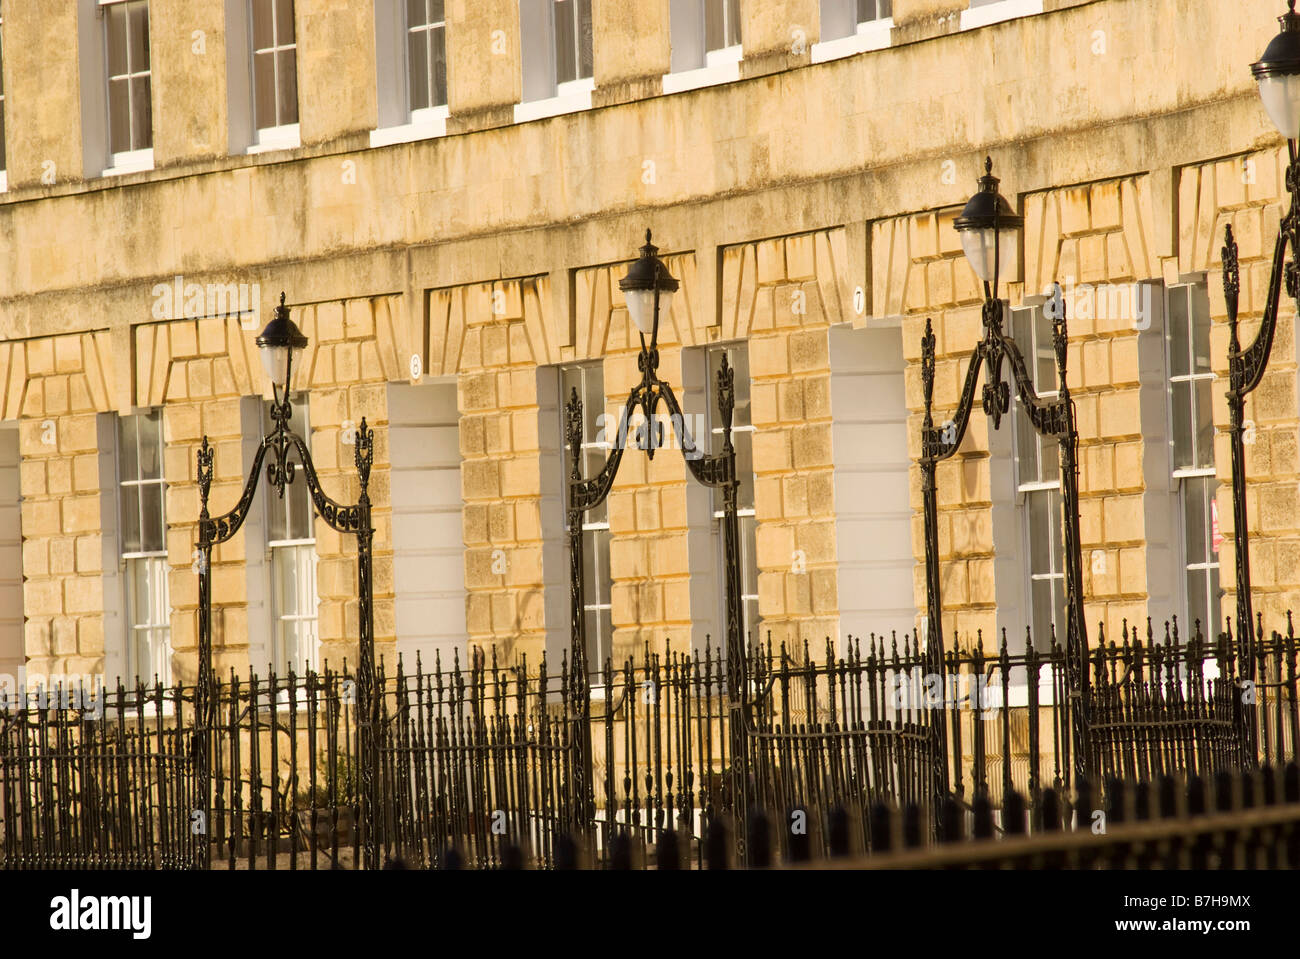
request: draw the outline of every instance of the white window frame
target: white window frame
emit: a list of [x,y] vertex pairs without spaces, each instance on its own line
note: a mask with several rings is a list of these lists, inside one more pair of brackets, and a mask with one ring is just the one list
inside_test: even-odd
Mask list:
[[[593,48],[593,76],[561,83],[557,81],[555,13],[555,0],[522,0],[520,5],[521,67],[524,71],[522,97],[528,97],[529,75],[535,71],[543,71],[549,74],[551,96],[523,100],[514,106],[514,122],[519,123],[591,109],[595,85]],[[535,45],[525,49],[526,42]],[[538,3],[545,9],[539,10]]]
[[[379,125],[370,134],[370,147],[377,147],[445,136],[450,104],[412,110],[410,106],[408,49],[407,38],[412,29],[408,23],[405,0],[375,0],[375,15]],[[445,50],[448,22],[444,19],[442,26]],[[450,100],[450,72],[448,64],[448,75],[445,79]]]
[[[132,0],[91,0],[94,4],[94,27],[97,37],[93,60],[82,64],[83,71],[95,70],[102,85],[98,99],[102,100],[102,126],[87,127],[85,149],[89,151],[98,149],[96,132],[102,132],[103,160],[97,164],[88,164],[88,175],[93,166],[99,166],[99,176],[110,177],[154,169],[153,130],[149,130],[151,147],[111,153],[110,84],[107,49],[108,43],[107,20],[104,8],[125,3]],[[130,76],[148,76],[152,95],[152,49],[150,55],[150,69],[144,73]],[[86,81],[83,79],[83,109],[87,92]],[[153,25],[152,11],[146,2],[149,11],[150,33]]]
[[[307,669],[318,670],[320,649],[319,626],[319,593],[317,585],[317,566],[319,557],[316,551],[316,541],[314,537],[300,539],[268,540],[267,548],[271,558],[268,569],[272,580],[271,595],[271,666],[279,678],[287,677],[290,667],[300,677]],[[299,605],[291,612],[281,608],[283,590],[278,575],[284,562],[292,562],[297,567],[299,587],[298,604],[307,604],[307,612]],[[312,623],[309,654],[290,662],[286,638],[286,625]]]
[[[1062,493],[1058,459],[1055,480],[1043,480],[1044,440],[1051,446],[1056,442],[1040,434],[1030,421],[1017,393],[1009,361],[1004,361],[1002,373],[1012,394],[1011,405],[1012,448],[1014,452],[1013,480],[1024,567],[1026,624],[1035,628],[1034,584],[1045,581],[1053,582],[1053,597],[1059,588],[1064,603],[1065,582],[1060,504]],[[1045,401],[1055,400],[1059,394],[1058,389],[1044,390],[1037,381],[1039,350],[1045,348],[1037,340],[1037,314],[1045,308],[1042,304],[1034,301],[1009,312],[1010,332],[1015,337],[1017,314],[1027,311],[1030,315],[1030,343],[1016,342],[1023,354],[1038,396]],[[1049,530],[1045,531],[1050,545],[1049,573],[1036,572],[1033,567],[1034,544],[1037,538],[1033,525],[1032,498],[1045,493],[1052,507],[1048,512]],[[1023,449],[1022,425],[1032,438],[1037,480],[1022,480],[1021,464],[1028,451]],[[1032,633],[1035,646],[1041,652],[1048,647],[1050,636],[1039,636],[1036,628]],[[1055,622],[1057,642],[1064,642],[1065,622]],[[1056,620],[1058,611],[1054,606],[1051,619]]]
[[[115,424],[115,494],[120,552],[118,558],[125,588],[122,662],[124,677],[130,684],[138,680],[151,686],[155,673],[165,687],[172,681],[171,659],[173,652],[170,629],[170,603],[166,541],[166,484],[163,466],[163,444],[160,412],[159,478],[142,479],[137,470],[137,476],[129,480],[123,476],[120,422]],[[162,528],[163,546],[161,550],[125,551],[124,534],[120,520],[123,504],[121,492],[126,487],[140,487],[153,484],[160,488],[163,507]],[[157,589],[148,591],[151,598],[148,622],[137,622],[140,611],[135,608],[136,579],[143,569],[145,575],[154,574]],[[162,638],[161,648],[151,648],[150,653],[152,672],[140,674],[139,647],[136,637],[140,631],[160,634]],[[142,415],[150,411],[142,410],[130,415]],[[142,536],[143,522],[139,523]],[[137,511],[141,502],[137,498]]]
[[[603,645],[599,636],[595,640],[596,659],[587,662],[589,674],[598,674],[603,670],[606,657],[612,659],[614,627],[612,613],[612,572],[610,578],[611,589],[608,596],[599,596],[601,583],[584,582],[584,599],[583,614],[594,613],[598,616],[606,611],[610,618],[610,633]],[[602,407],[598,414],[598,424],[605,413],[604,370],[600,360],[560,364],[556,371],[560,395],[559,412],[563,444],[563,420],[569,395],[565,387],[566,375],[577,373],[584,379],[578,395],[584,400],[584,420],[591,411],[586,408],[586,376],[595,371],[600,371]],[[600,534],[604,533],[604,561],[606,568],[610,568],[613,538],[608,516],[608,499],[604,502],[605,520],[592,522],[584,511],[582,524],[584,557],[590,550],[598,550]],[[586,478],[585,454],[590,450],[599,450],[608,455],[612,448],[606,429],[598,429],[596,439],[587,440],[584,422],[582,440],[580,444],[580,466]],[[565,445],[560,461],[566,506],[569,477],[567,467],[567,445]],[[592,697],[603,696],[603,686],[592,682]],[[593,586],[597,589],[596,602],[590,602]],[[565,538],[569,534],[566,509]]]
[[[1215,506],[1214,493],[1210,499],[1210,511],[1206,519],[1206,536],[1209,553],[1204,561],[1190,562],[1186,511],[1189,492],[1186,480],[1217,479],[1217,469],[1214,463],[1214,432],[1211,433],[1209,453],[1211,464],[1203,466],[1177,467],[1177,437],[1174,426],[1175,383],[1214,382],[1214,371],[1195,372],[1193,357],[1195,344],[1191,289],[1206,286],[1206,277],[1191,277],[1167,288],[1167,299],[1176,295],[1188,298],[1186,317],[1188,321],[1187,341],[1189,353],[1187,360],[1189,373],[1173,374],[1173,310],[1166,309],[1167,322],[1164,333],[1166,406],[1168,419],[1166,425],[1170,454],[1171,477],[1176,492],[1172,498],[1176,512],[1174,528],[1177,532],[1180,600],[1179,608],[1188,618],[1180,629],[1180,637],[1186,639],[1193,634],[1196,619],[1202,619],[1202,634],[1204,639],[1212,641],[1222,619],[1222,583],[1219,579],[1217,603],[1221,613],[1211,628],[1204,621],[1207,610],[1191,610],[1188,580],[1193,571],[1221,570],[1218,553],[1213,547],[1212,519]],[[1196,444],[1197,424],[1194,420],[1190,423],[1190,438]],[[1193,385],[1189,398],[1192,415],[1196,405]],[[1212,327],[1212,318],[1206,313]]]
[[960,30],[973,29],[1017,18],[1044,13],[1044,0],[970,0],[971,7],[960,12]]
[[740,64],[743,59],[743,42],[710,51],[706,49],[705,14],[704,4],[709,0],[670,0],[670,32],[674,47],[688,48],[699,53],[700,66],[672,69],[662,77],[663,93],[668,94],[733,82],[740,79]]
[[[319,669],[320,656],[319,619],[319,595],[316,571],[318,560],[314,532],[315,510],[308,494],[306,507],[311,515],[309,522],[310,536],[271,539],[272,518],[271,510],[279,508],[281,503],[286,511],[286,532],[290,531],[293,517],[290,497],[305,486],[306,480],[302,469],[298,466],[293,484],[286,487],[283,501],[268,487],[267,508],[265,519],[270,628],[268,655],[269,665],[279,678],[287,677],[290,665],[299,676],[306,669]],[[281,608],[283,591],[279,576],[284,555],[292,555],[298,568],[299,594],[296,601],[307,605],[311,612],[305,612],[300,606],[290,613]],[[315,622],[309,655],[290,664],[285,639],[285,623]],[[294,411],[301,411],[304,442],[310,443],[310,425],[307,417],[308,397],[305,392],[291,396]],[[262,400],[263,430],[269,419],[268,401]],[[287,694],[283,691],[281,698],[287,701]]]
[[[259,49],[255,47],[253,28],[254,17],[252,7],[255,0],[244,0],[247,18],[247,67],[249,99],[248,108],[252,142],[246,150],[247,155],[296,148],[301,145],[300,122],[259,128],[256,107],[256,90],[255,57],[260,52],[270,52],[274,54],[277,103],[279,95],[279,53],[292,49],[294,53],[295,75],[295,87],[297,94],[301,94],[298,72],[299,57],[297,47],[296,0],[294,6],[295,29],[293,42]],[[301,101],[300,96],[296,108],[301,117]],[[277,30],[275,16],[272,16],[273,30]]]
[[867,21],[856,22],[856,0],[821,0],[823,32],[828,21],[828,8],[831,4],[842,5],[848,9],[840,12],[842,17],[846,12],[855,22],[853,32],[842,36],[821,40],[810,47],[811,63],[821,63],[875,50],[890,47],[893,27],[892,6],[890,16]]

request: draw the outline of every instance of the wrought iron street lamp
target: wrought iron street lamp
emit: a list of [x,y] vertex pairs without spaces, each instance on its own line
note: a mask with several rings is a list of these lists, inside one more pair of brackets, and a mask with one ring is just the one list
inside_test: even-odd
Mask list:
[[[1255,643],[1262,638],[1262,622],[1253,614],[1252,605],[1244,446],[1246,396],[1259,386],[1269,360],[1276,329],[1283,285],[1292,300],[1298,296],[1296,254],[1300,249],[1300,159],[1297,142],[1300,138],[1300,15],[1295,12],[1296,0],[1288,0],[1288,11],[1278,19],[1282,29],[1268,44],[1261,59],[1251,66],[1265,111],[1287,142],[1288,154],[1285,184],[1291,199],[1276,240],[1262,322],[1253,341],[1244,349],[1240,346],[1238,317],[1240,287],[1237,245],[1230,226],[1225,228],[1225,245],[1222,251],[1224,294],[1230,329],[1228,406],[1229,410],[1235,555],[1238,657],[1241,680],[1255,681]],[[1241,711],[1248,756],[1256,755],[1252,710]]]
[[[566,515],[570,550],[571,628],[570,662],[580,710],[575,737],[578,749],[573,769],[574,797],[571,828],[575,834],[588,832],[593,804],[587,759],[590,755],[589,686],[584,608],[582,516],[607,498],[626,448],[632,416],[639,409],[646,427],[638,433],[638,446],[652,459],[665,434],[655,417],[662,402],[674,427],[688,471],[703,485],[724,490],[723,529],[726,601],[727,692],[732,714],[732,805],[738,820],[743,820],[749,798],[743,713],[747,693],[745,640],[742,634],[737,498],[736,455],[732,439],[732,416],[734,408],[734,373],[725,355],[715,388],[723,440],[721,452],[706,456],[697,448],[672,387],[659,376],[658,335],[679,285],[662,261],[647,229],[645,245],[619,284],[627,303],[629,317],[638,330],[641,344],[637,365],[642,378],[628,393],[614,445],[600,471],[594,477],[583,477],[581,449],[583,416],[582,402],[575,388],[565,404],[565,440],[571,454]],[[743,862],[745,829],[736,829],[737,848]]]
[[[294,367],[309,341],[292,320],[283,292],[273,318],[256,340],[266,372],[272,384],[272,429],[261,441],[237,506],[222,516],[210,517],[208,503],[213,474],[213,451],[205,434],[198,452],[197,473],[200,498],[199,538],[199,568],[198,678],[195,709],[199,727],[195,756],[205,823],[210,812],[211,736],[216,718],[211,642],[211,555],[214,547],[232,538],[247,520],[265,460],[266,476],[271,488],[281,497],[300,469],[317,513],[332,529],[357,536],[358,550],[359,598],[359,657],[356,692],[359,719],[360,775],[364,852],[366,868],[378,868],[378,846],[373,811],[377,809],[377,756],[375,735],[378,711],[375,678],[372,584],[372,524],[368,485],[373,458],[373,433],[363,417],[355,439],[355,461],[361,486],[357,504],[344,506],[327,496],[320,484],[308,446],[291,428],[290,386]],[[210,855],[210,843],[201,844],[204,866]]]
[[[979,180],[979,187],[954,222],[968,263],[983,283],[982,336],[973,351],[957,409],[951,420],[936,428],[933,416],[933,390],[935,374],[935,339],[929,319],[922,342],[922,377],[924,408],[921,458],[925,546],[927,652],[936,676],[943,677],[943,640],[936,481],[937,463],[954,455],[966,434],[981,365],[988,364],[981,404],[996,430],[1010,407],[1010,388],[1002,376],[1002,361],[1008,360],[1022,409],[1037,432],[1057,439],[1060,454],[1066,611],[1067,669],[1077,708],[1074,725],[1075,768],[1081,777],[1086,769],[1086,742],[1083,707],[1087,694],[1086,635],[1083,618],[1075,413],[1066,380],[1067,337],[1064,305],[1058,285],[1053,296],[1053,343],[1058,379],[1057,396],[1040,399],[1031,380],[1020,348],[1004,329],[1003,303],[998,295],[1001,278],[1015,268],[1018,238],[1025,222],[998,191],[999,179],[992,174],[992,158],[985,158],[985,174]],[[947,792],[947,768],[943,763],[935,763],[937,795]],[[940,715],[934,731],[938,747],[942,747],[946,732]]]

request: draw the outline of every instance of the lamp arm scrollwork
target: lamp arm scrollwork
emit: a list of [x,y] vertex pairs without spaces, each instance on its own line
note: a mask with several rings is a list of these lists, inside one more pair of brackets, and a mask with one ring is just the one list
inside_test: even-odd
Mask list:
[[1017,395],[1031,422],[1040,434],[1062,436],[1067,429],[1065,407],[1068,400],[1060,397],[1044,398],[1039,396],[1030,377],[1022,353],[1013,338],[1005,337],[1003,341],[1003,349],[1010,364]]
[[985,356],[985,342],[981,341],[973,351],[956,411],[947,425],[939,427],[931,426],[923,437],[923,455],[935,461],[947,459],[954,455],[961,444],[968,428],[980,374]]
[[[1244,349],[1229,353],[1229,387],[1243,395],[1257,388],[1265,372],[1272,348],[1285,277],[1287,247],[1291,245],[1291,228],[1284,222],[1276,241],[1263,320],[1252,343]],[[1229,319],[1235,335],[1237,324],[1236,298],[1229,306]],[[1226,234],[1235,270],[1236,264],[1236,246],[1229,226]]]
[[[217,517],[207,517],[207,504],[212,477],[212,448],[205,435],[200,448],[198,476],[202,509],[200,519],[200,543],[215,546],[232,538],[246,522],[267,455],[273,454],[281,462],[272,465],[278,476],[291,483],[293,472],[288,466],[296,466],[302,470],[315,509],[330,527],[339,532],[357,533],[361,525],[361,505],[344,506],[325,494],[304,439],[294,432],[277,430],[265,436],[259,444],[252,466],[239,500],[231,510]],[[363,420],[357,432],[357,465],[364,497],[373,460],[373,432]],[[288,465],[287,454],[289,449],[297,450],[299,463]],[[279,485],[273,477],[271,483]]]
[[272,444],[274,433],[263,438],[255,454],[253,466],[240,497],[235,506],[228,512],[216,517],[209,517],[206,512],[212,477],[213,449],[209,443],[208,438],[204,435],[198,454],[198,479],[201,505],[200,526],[200,543],[214,546],[227,541],[235,535],[246,521],[262,471],[262,464]]

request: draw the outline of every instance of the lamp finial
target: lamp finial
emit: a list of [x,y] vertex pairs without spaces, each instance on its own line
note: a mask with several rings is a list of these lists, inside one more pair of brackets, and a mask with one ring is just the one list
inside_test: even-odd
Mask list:
[[985,162],[985,169],[986,175],[991,175],[992,167],[992,160],[990,155],[986,155]]

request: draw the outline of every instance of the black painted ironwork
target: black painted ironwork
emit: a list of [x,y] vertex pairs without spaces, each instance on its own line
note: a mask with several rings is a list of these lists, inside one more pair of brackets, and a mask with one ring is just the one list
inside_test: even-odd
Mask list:
[[[725,354],[715,390],[723,439],[722,450],[709,456],[697,447],[672,387],[659,374],[658,341],[661,287],[674,289],[677,283],[668,276],[647,229],[640,260],[632,267],[642,282],[649,281],[654,291],[652,328],[649,344],[641,331],[638,366],[642,379],[628,392],[614,446],[596,477],[582,477],[582,402],[575,388],[565,405],[565,439],[571,456],[566,518],[569,535],[571,619],[570,663],[576,694],[576,716],[580,732],[575,738],[573,779],[576,798],[573,807],[580,819],[578,835],[589,835],[592,783],[590,777],[589,690],[591,671],[587,662],[584,605],[582,515],[601,504],[610,492],[630,436],[632,415],[639,410],[645,425],[634,435],[638,446],[651,460],[664,439],[663,424],[655,418],[662,403],[678,436],[680,448],[691,475],[704,486],[723,489],[723,528],[725,592],[727,693],[734,718],[743,714],[748,693],[746,678],[746,642],[742,626],[737,499],[736,455],[732,439],[732,416],[734,409],[734,374]],[[742,821],[748,804],[745,722],[732,721],[731,815]],[[744,829],[737,832],[737,853],[744,857]]]
[[[273,384],[272,429],[260,443],[242,493],[234,508],[218,517],[210,516],[208,503],[213,474],[214,451],[204,435],[196,458],[200,501],[198,540],[199,609],[198,640],[199,669],[194,702],[198,721],[193,745],[199,783],[197,791],[205,824],[211,817],[211,734],[217,722],[211,642],[211,560],[213,548],[235,536],[246,520],[266,462],[266,481],[280,498],[301,470],[317,514],[334,530],[357,537],[359,621],[359,658],[355,686],[360,752],[359,763],[362,821],[372,826],[363,830],[367,868],[378,868],[378,840],[368,811],[377,808],[377,747],[375,743],[378,704],[376,696],[373,611],[371,506],[368,489],[374,449],[373,431],[363,418],[356,432],[354,454],[360,487],[357,504],[343,506],[323,491],[306,441],[290,429],[292,357],[291,353],[284,386]],[[275,318],[289,320],[283,292]],[[212,849],[206,842],[200,846],[205,865]]]
[[[589,722],[598,844],[573,842],[587,831],[566,805],[575,728],[572,719],[589,699],[587,688],[545,662],[504,665],[493,656],[375,670],[378,711],[376,802],[364,803],[360,779],[365,736],[352,705],[358,675],[330,670],[211,680],[212,717],[201,723],[193,707],[199,691],[190,686],[95,689],[87,699],[48,689],[0,702],[0,868],[194,869],[208,864],[198,847],[210,846],[215,869],[359,869],[368,865],[363,836],[376,836],[379,860],[423,868],[507,868],[522,859],[547,868],[635,866],[673,861],[690,869],[734,862],[735,823],[729,821],[734,721],[745,722],[752,785],[745,833],[748,865],[822,857],[851,844],[880,855],[902,846],[933,846],[929,809],[939,808],[949,846],[975,823],[975,834],[1054,832],[1074,819],[1087,831],[1093,809],[1119,805],[1111,780],[1144,783],[1153,799],[1171,777],[1209,781],[1248,766],[1293,763],[1300,740],[1296,637],[1290,623],[1253,647],[1261,683],[1252,709],[1260,734],[1257,754],[1245,755],[1236,732],[1238,646],[1229,635],[1181,637],[1172,622],[1160,630],[1148,622],[1092,649],[1094,767],[1087,781],[1072,776],[1067,653],[1059,642],[946,651],[944,685],[931,681],[932,657],[915,634],[850,638],[839,651],[750,645],[748,716],[731,710],[724,649],[651,651],[607,665]],[[940,699],[952,721],[950,792],[933,793],[929,720]],[[191,831],[200,778],[189,747],[200,729],[212,737],[212,814],[206,836]],[[884,805],[907,808],[900,835],[877,814]],[[1027,689],[1028,701],[1012,705],[1010,689]]]
[[[1236,632],[1242,648],[1241,677],[1244,682],[1255,683],[1253,645],[1262,639],[1262,619],[1253,613],[1245,464],[1245,403],[1248,395],[1260,385],[1268,364],[1275,336],[1283,288],[1294,302],[1299,294],[1298,279],[1300,272],[1295,257],[1300,248],[1300,158],[1295,140],[1288,142],[1289,159],[1285,180],[1290,199],[1276,239],[1262,319],[1253,341],[1243,349],[1239,335],[1239,302],[1240,286],[1238,248],[1230,225],[1225,228],[1225,244],[1222,250],[1223,285],[1229,324],[1229,386],[1227,397],[1230,421],[1229,434],[1231,457],[1236,587]],[[1258,732],[1250,724],[1250,711],[1243,711],[1242,735],[1251,743]]]
[[[1069,693],[1074,709],[1072,732],[1077,776],[1085,777],[1088,760],[1086,710],[1088,700],[1087,635],[1084,617],[1081,550],[1079,533],[1078,444],[1074,405],[1067,385],[1066,364],[1068,339],[1064,304],[1059,283],[1052,296],[1053,345],[1058,381],[1056,398],[1041,399],[1032,383],[1020,348],[1003,328],[1004,304],[997,296],[1000,235],[996,229],[997,209],[994,204],[994,270],[992,280],[983,282],[982,337],[973,350],[954,418],[938,427],[934,424],[933,399],[936,353],[935,339],[929,318],[922,339],[921,371],[924,400],[921,458],[927,608],[926,625],[927,644],[943,660],[942,604],[937,516],[937,466],[957,452],[966,434],[982,366],[988,366],[981,395],[981,406],[996,430],[1009,410],[1011,389],[1001,375],[1004,361],[1010,366],[1016,392],[1025,415],[1038,434],[1057,438],[1060,458],[1066,621],[1066,648],[1070,670]],[[936,766],[936,790],[945,790],[947,771]],[[997,184],[991,173],[991,160],[986,160],[985,179]],[[940,717],[934,735],[941,740],[944,725]]]

